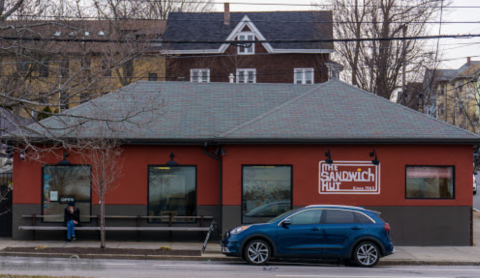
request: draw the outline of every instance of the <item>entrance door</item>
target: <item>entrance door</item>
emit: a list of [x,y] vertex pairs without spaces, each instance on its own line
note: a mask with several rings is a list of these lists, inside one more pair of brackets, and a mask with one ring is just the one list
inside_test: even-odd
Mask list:
[[12,191],[6,186],[0,186],[0,237],[12,237],[12,209],[11,211],[12,205]]
[[321,254],[322,234],[320,221],[321,219],[322,209],[311,209],[309,210],[302,211],[289,217],[291,221],[291,225],[284,225],[280,224],[277,228],[276,245],[279,253],[286,255],[292,255],[296,256],[301,255],[306,255]]

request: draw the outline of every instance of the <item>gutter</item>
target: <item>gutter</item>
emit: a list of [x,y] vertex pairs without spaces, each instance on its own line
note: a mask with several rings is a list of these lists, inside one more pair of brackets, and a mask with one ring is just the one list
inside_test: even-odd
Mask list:
[[[204,154],[218,161],[219,163],[219,218],[217,222],[217,223],[221,223],[222,226],[223,224],[223,194],[222,189],[223,191],[223,185],[222,181],[223,177],[223,160],[221,155],[217,156],[213,154],[208,151],[208,142],[204,142]],[[221,226],[220,229],[220,236],[222,236],[221,231]],[[221,148],[220,144],[217,146]]]

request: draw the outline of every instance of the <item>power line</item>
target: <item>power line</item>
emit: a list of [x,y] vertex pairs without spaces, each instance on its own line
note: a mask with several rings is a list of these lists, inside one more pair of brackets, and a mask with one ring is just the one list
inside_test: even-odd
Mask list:
[[[368,41],[392,41],[415,40],[441,39],[452,38],[458,39],[467,38],[480,37],[480,34],[449,34],[447,35],[421,36],[401,37],[391,37],[369,38],[356,38],[334,39],[314,39],[302,40],[294,39],[290,40],[286,39],[274,40],[243,40],[240,42],[246,44],[255,43],[317,43],[340,42],[355,42],[359,41],[363,42]],[[55,38],[29,37],[20,37],[0,36],[0,40],[11,41],[46,41],[61,42],[102,43],[146,43],[159,42],[155,40],[130,40],[120,39],[116,40],[108,39],[95,39]],[[229,44],[234,43],[239,43],[239,41],[213,40],[164,40],[161,42],[166,44],[173,43],[213,43],[211,44],[225,43]]]
[[[360,21],[362,22],[354,21],[339,21],[325,20],[317,21],[319,20],[311,21],[296,21],[274,20],[256,20],[254,21],[245,21],[250,23],[261,22],[266,22],[273,23],[277,22],[288,23],[314,23],[349,24],[361,23],[370,24],[397,23],[400,24],[480,24],[480,21],[412,21]],[[160,21],[163,19],[154,19],[132,18],[124,19],[126,18],[107,17],[81,16],[65,16],[43,15],[25,14],[18,17],[28,16],[34,18],[53,18],[58,20],[62,23],[66,23],[61,19],[67,19],[86,20],[86,19],[124,21]],[[166,21],[175,22],[173,21],[204,22],[223,22],[223,20],[199,19],[169,19]],[[16,21],[22,22],[22,18],[18,20],[11,20]],[[242,14],[250,12],[237,12]],[[54,21],[51,24],[58,23]],[[3,22],[9,22],[8,20]]]

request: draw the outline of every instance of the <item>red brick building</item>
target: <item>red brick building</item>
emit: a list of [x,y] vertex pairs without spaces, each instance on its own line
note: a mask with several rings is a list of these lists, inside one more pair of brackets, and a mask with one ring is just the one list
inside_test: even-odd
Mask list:
[[[342,66],[330,61],[330,55],[333,51],[333,43],[308,42],[309,40],[333,38],[332,11],[304,12],[256,12],[244,13],[240,12],[230,13],[227,3],[225,13],[170,13],[164,35],[166,53],[172,55],[167,59],[166,74],[169,81],[213,82],[260,83],[282,83],[305,84],[323,83],[332,78],[337,78]],[[263,41],[257,43],[252,41]]]

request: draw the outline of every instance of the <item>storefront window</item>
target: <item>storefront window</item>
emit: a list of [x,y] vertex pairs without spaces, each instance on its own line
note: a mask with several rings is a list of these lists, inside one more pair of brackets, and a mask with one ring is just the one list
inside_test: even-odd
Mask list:
[[454,199],[454,168],[451,166],[406,166],[406,199]]
[[[149,182],[148,205],[148,216],[196,216],[196,167],[192,166],[149,166],[149,171],[148,178]],[[161,222],[165,223],[169,221],[168,219],[149,219],[149,222]],[[181,220],[177,218],[176,222],[189,222],[194,221],[191,219]]]
[[85,216],[91,215],[91,170],[90,166],[79,165],[63,166],[50,165],[43,167],[42,195],[43,215],[58,215],[58,217],[46,218],[43,220],[46,222],[64,222],[64,211],[67,206],[69,201],[74,201],[76,207],[80,210],[81,222],[90,222],[90,218]]
[[243,223],[263,223],[291,209],[292,172],[292,166],[243,166],[243,178],[242,207]]

